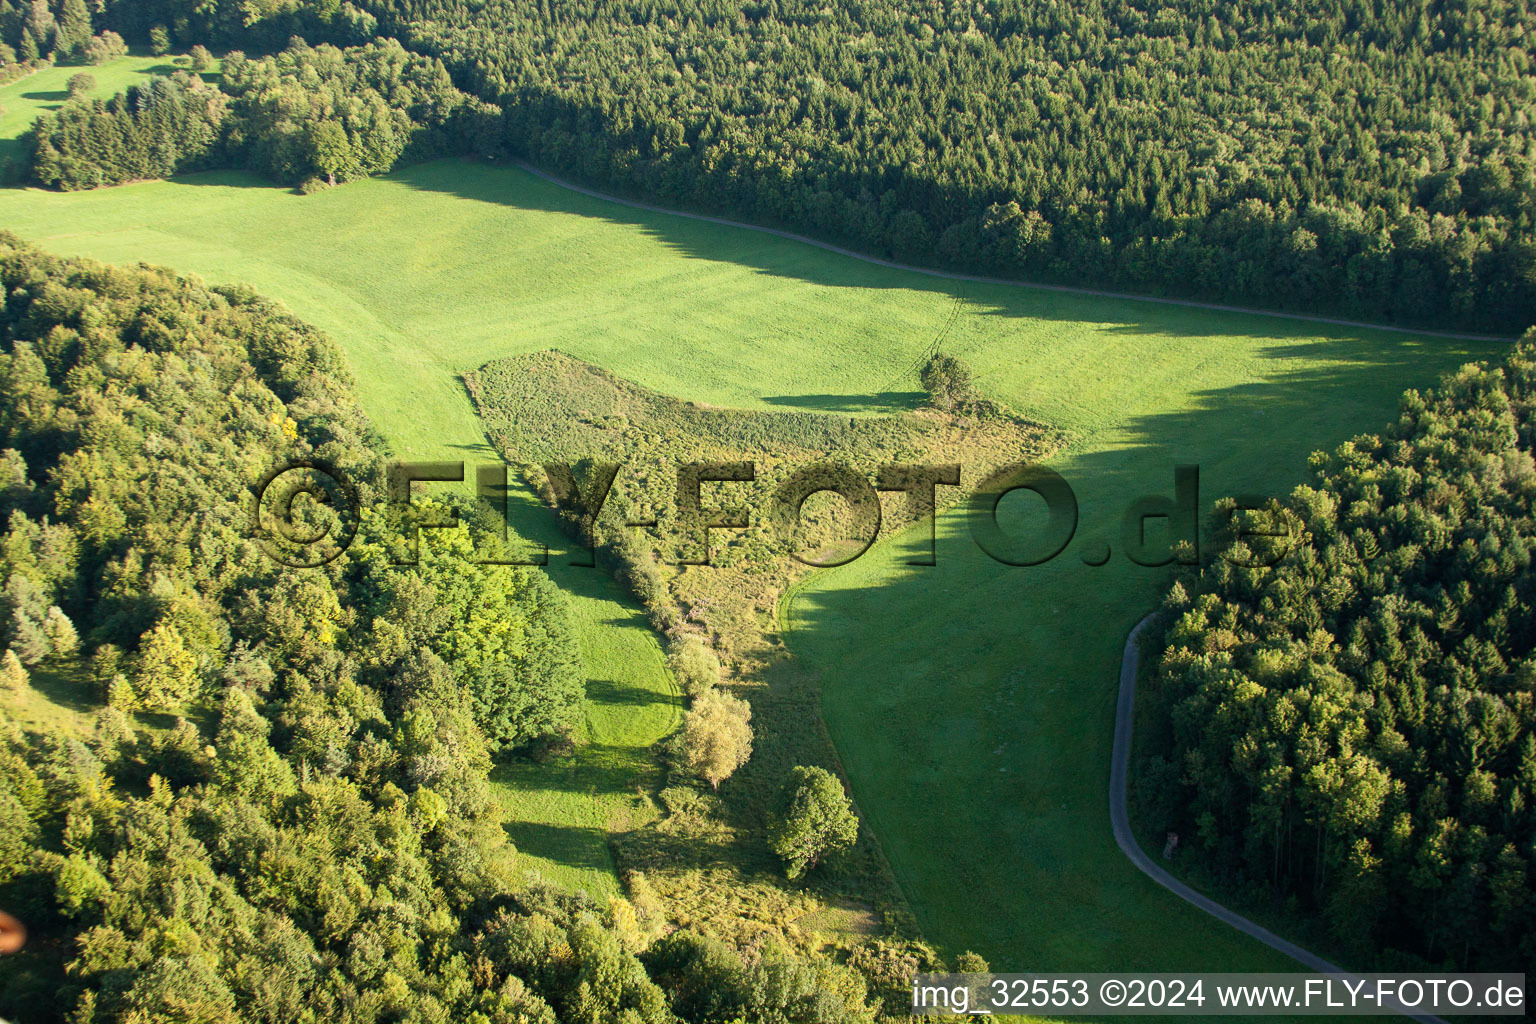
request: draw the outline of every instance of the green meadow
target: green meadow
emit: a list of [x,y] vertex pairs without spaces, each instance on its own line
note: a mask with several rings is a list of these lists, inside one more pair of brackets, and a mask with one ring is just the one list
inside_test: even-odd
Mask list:
[[[940,517],[937,566],[912,568],[905,534],[842,568],[810,575],[779,606],[790,647],[819,681],[826,721],[856,796],[927,936],[952,952],[971,947],[1006,969],[1285,969],[1277,956],[1165,894],[1120,855],[1110,834],[1106,788],[1118,660],[1126,630],[1158,600],[1169,571],[1130,564],[1120,549],[1120,515],[1140,495],[1172,492],[1175,464],[1198,464],[1203,502],[1231,491],[1284,492],[1305,478],[1307,454],[1384,423],[1402,391],[1501,346],[940,279],[888,269],[761,233],[638,210],[579,195],[512,168],[448,160],[304,197],[231,173],[67,195],[13,189],[0,194],[0,225],[51,250],[123,263],[147,260],[216,281],[249,283],[332,335],[348,353],[365,409],[404,458],[493,459],[460,376],[493,359],[555,347],[662,393],[714,405],[866,415],[909,409],[919,401],[912,365],[935,340],[973,365],[983,394],[1069,437],[1050,463],[1074,487],[1080,507],[1076,538],[1054,562],[1024,569],[997,564],[977,549],[958,510]],[[680,703],[640,612],[603,573],[568,567],[557,549],[550,569],[574,597],[592,684],[587,743],[570,761],[502,769],[513,838],[541,872],[597,891],[614,885],[607,839],[655,813],[635,787],[650,769],[646,749],[676,724]],[[1044,515],[1019,493],[1000,509],[1009,530],[1036,530]],[[513,516],[520,531],[558,545],[547,517],[525,500]]]
[[[553,882],[598,896],[621,893],[610,843],[612,836],[638,827],[656,816],[647,794],[659,769],[650,747],[675,730],[682,718],[682,695],[664,661],[663,651],[643,612],[612,578],[599,570],[562,565],[559,554],[566,543],[551,515],[524,489],[510,498],[509,519],[519,536],[551,549],[551,573],[568,595],[587,677],[587,709],[575,753],[541,764],[523,760],[499,763],[491,776],[510,822],[508,832],[528,868]],[[485,461],[482,456],[468,456],[466,462]]]

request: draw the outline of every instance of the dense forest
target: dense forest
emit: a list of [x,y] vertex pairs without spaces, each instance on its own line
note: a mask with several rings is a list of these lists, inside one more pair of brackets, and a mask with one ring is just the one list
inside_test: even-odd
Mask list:
[[349,43],[370,27],[446,64],[462,88],[504,109],[506,145],[536,163],[612,189],[788,226],[908,262],[1401,322],[1517,334],[1536,307],[1536,147],[1529,115],[1536,89],[1526,3],[1291,3],[1116,0],[1103,5],[943,2],[919,9],[887,4],[682,0],[521,4],[505,0],[364,0],[360,2],[116,0],[103,21],[134,37],[167,25],[180,45],[282,46],[291,30]]
[[[53,708],[50,729],[27,730],[0,714],[0,904],[31,927],[27,951],[0,963],[0,1014],[15,1021],[384,1022],[511,1024],[770,1021],[826,1024],[874,1020],[863,974],[815,952],[767,943],[743,950],[689,929],[670,931],[655,898],[598,902],[521,876],[488,781],[492,752],[568,732],[582,702],[580,677],[563,597],[538,568],[465,564],[479,507],[467,504],[461,526],[406,560],[402,535],[376,506],[382,468],[380,447],[355,403],[341,356],[326,338],[258,296],[149,269],[121,269],[42,255],[0,234],[0,445],[6,530],[0,546],[4,701]],[[283,459],[320,460],[359,482],[364,512],[351,550],[321,569],[289,569],[265,554],[248,512],[252,484]],[[781,829],[803,846],[808,832]]]
[[[404,157],[507,151],[605,188],[787,226],[911,263],[1398,322],[1515,334],[1536,306],[1536,146],[1529,115],[1536,87],[1523,0],[1480,5],[1246,2],[1217,9],[1193,0],[1158,6],[1135,0],[1092,6],[944,2],[919,11],[878,4],[745,3],[712,0],[524,5],[506,0],[242,0],[112,0],[94,14],[79,0],[0,4],[0,38],[16,52],[82,53],[95,24],[159,46],[201,44],[273,54],[295,37],[352,48],[389,35],[416,56],[441,59],[483,114],[444,137],[441,101],[424,123],[435,138]],[[249,153],[225,152],[223,166],[248,166],[287,182],[375,173],[399,158],[406,111],[421,125],[421,105],[362,75],[321,64],[319,93],[291,85],[292,133],[254,116]],[[123,178],[51,171],[39,180],[74,188]],[[76,157],[111,165],[78,139]],[[128,163],[166,165],[146,155]]]
[[408,54],[397,42],[381,41],[342,50],[325,43],[315,48],[299,40],[272,57],[252,59],[237,51],[224,59],[218,88],[187,72],[153,80],[110,100],[76,100],[38,118],[29,133],[31,179],[39,184],[73,190],[212,168],[248,168],[285,184],[331,184],[388,171],[398,162],[475,151],[475,139],[496,131],[500,112],[456,90],[440,62]]
[[1274,899],[1321,916],[1337,945],[1365,963],[1375,957],[1383,967],[1528,970],[1536,961],[1536,582],[1530,567],[1536,544],[1536,336],[1533,330],[1501,367],[1468,366],[1425,394],[1409,392],[1395,424],[1315,458],[1316,479],[1282,505],[1238,515],[1227,557],[1173,588],[1153,679],[1145,694],[1154,753],[1143,767],[1139,798],[1147,827],[1181,836],[1180,857],[1260,901]]
[[179,74],[171,78],[157,78],[106,101],[76,100],[59,111],[40,115],[29,132],[31,180],[37,184],[69,190],[157,178],[204,169],[222,163],[221,124],[228,109],[224,94],[189,75]]
[[103,7],[98,0],[91,5],[85,0],[56,0],[51,4],[46,0],[0,0],[0,66],[35,66],[38,61],[54,60],[99,64],[128,52],[121,34],[109,30],[97,32],[92,17],[93,10],[99,16]]

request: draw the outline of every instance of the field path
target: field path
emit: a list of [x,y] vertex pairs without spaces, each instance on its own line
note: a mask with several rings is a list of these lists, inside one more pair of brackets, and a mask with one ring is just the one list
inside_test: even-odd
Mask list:
[[678,210],[600,192],[554,176],[522,160],[514,160],[515,165],[528,173],[553,184],[589,197],[643,211],[657,213],[767,234],[809,245],[881,267],[943,279],[1013,287],[1118,300],[1135,301],[1222,312],[1263,316],[1305,322],[1459,340],[1504,342],[1517,340],[1510,337],[1428,330],[1222,304],[1062,285],[1057,285],[951,272],[905,264],[875,257],[792,232],[714,216]]
[[[1138,622],[1127,638],[1122,659],[1113,744],[1110,780],[1110,814],[1116,844],[1138,869],[1169,891],[1213,917],[1317,972],[1352,977],[1348,971],[1279,936],[1205,896],[1179,880],[1151,859],[1139,845],[1129,823],[1127,802],[1128,776],[1135,694],[1140,652],[1138,642],[1141,632],[1158,613],[1152,612]],[[1426,1024],[1447,1024],[1436,1015],[1404,1013],[1411,1019]]]

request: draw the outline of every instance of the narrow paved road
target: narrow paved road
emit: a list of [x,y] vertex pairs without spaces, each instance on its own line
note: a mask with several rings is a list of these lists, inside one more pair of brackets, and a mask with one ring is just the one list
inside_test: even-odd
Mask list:
[[[1112,753],[1109,801],[1113,833],[1118,846],[1138,869],[1168,890],[1206,913],[1295,960],[1313,971],[1353,977],[1348,971],[1275,934],[1205,896],[1179,880],[1149,857],[1139,845],[1129,823],[1127,797],[1136,682],[1139,664],[1139,636],[1155,616],[1155,611],[1142,619],[1130,632],[1123,650]],[[1423,1024],[1447,1024],[1437,1016],[1404,1012],[1406,1016]]]
[[538,178],[577,193],[630,208],[767,234],[813,246],[868,263],[896,270],[949,280],[1015,287],[1043,291],[1269,317],[1304,322],[1457,340],[1511,342],[1517,339],[1500,336],[1427,330],[1191,300],[1183,300],[1071,286],[1046,284],[945,271],[905,264],[874,257],[792,232],[719,217],[677,210],[603,193],[559,178],[521,160],[514,160],[515,165]]

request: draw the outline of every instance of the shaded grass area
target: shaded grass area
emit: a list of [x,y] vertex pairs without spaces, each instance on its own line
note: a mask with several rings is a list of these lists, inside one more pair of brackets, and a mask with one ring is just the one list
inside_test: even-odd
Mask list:
[[[1164,893],[1126,862],[1113,842],[1107,815],[1108,768],[1120,647],[1130,626],[1161,599],[1169,573],[1132,564],[1121,549],[1121,516],[1142,494],[1172,494],[1175,464],[1199,465],[1203,500],[1238,492],[1282,493],[1303,479],[1308,451],[1386,422],[1401,391],[1470,356],[1494,350],[1361,339],[1158,339],[1122,326],[1105,339],[1106,350],[1134,345],[1146,354],[1113,368],[1086,351],[1054,350],[1021,364],[978,349],[994,385],[1009,379],[1016,394],[1036,389],[1040,372],[1093,378],[1057,399],[1059,414],[1080,428],[1079,441],[1050,463],[1075,487],[1079,503],[1078,535],[1060,558],[1030,569],[1000,565],[978,550],[959,515],[941,516],[939,566],[919,572],[900,565],[900,543],[808,581],[788,603],[793,648],[823,672],[824,709],[864,811],[873,820],[924,929],[947,944],[972,943],[1000,966],[1091,969],[1286,968],[1289,964]],[[1004,508],[1009,530],[1039,530],[1028,509]],[[1107,545],[1114,553],[1104,566],[1090,567],[1081,557]],[[1103,396],[1099,409],[1069,405],[1073,393]],[[1070,927],[1039,927],[1052,920],[1071,921]]]
[[568,595],[587,680],[587,702],[582,731],[573,752],[540,764],[518,757],[500,762],[491,777],[508,820],[508,834],[522,855],[521,864],[553,882],[598,896],[620,892],[611,844],[614,837],[655,819],[650,794],[658,782],[659,768],[650,748],[674,730],[681,720],[681,696],[642,612],[612,578],[597,569],[574,566],[561,556],[565,543],[550,513],[521,487],[509,497],[509,523],[521,538],[551,547],[549,573]]
[[[97,733],[96,715],[105,705],[91,678],[88,666],[78,660],[62,662],[52,661],[28,667],[28,685],[18,692],[0,686],[0,723],[13,724],[23,732],[43,738],[87,740]],[[203,703],[192,703],[177,709],[160,712],[141,710],[130,713],[132,723],[153,736],[171,733],[183,717],[206,737],[211,737],[217,722],[217,711]]]
[[[0,195],[0,224],[46,247],[125,263],[148,259],[220,281],[247,281],[336,337],[352,362],[364,407],[404,457],[492,458],[460,377],[489,360],[555,347],[663,393],[708,404],[876,415],[912,407],[913,363],[936,340],[975,367],[981,391],[1027,418],[1064,430],[1070,442],[1051,462],[1078,491],[1079,535],[1059,559],[1036,568],[1003,567],[978,552],[957,512],[940,516],[938,566],[907,567],[914,540],[904,535],[846,567],[810,576],[783,606],[795,654],[793,692],[819,699],[853,789],[927,935],[951,952],[973,947],[1001,968],[1284,968],[1271,954],[1167,895],[1120,856],[1109,833],[1106,789],[1117,663],[1125,632],[1159,597],[1168,572],[1129,564],[1119,544],[1119,516],[1138,495],[1171,492],[1174,463],[1199,463],[1203,498],[1240,490],[1283,492],[1303,477],[1307,452],[1384,422],[1403,387],[1425,385],[1457,362],[1496,355],[1500,347],[1315,325],[1258,316],[950,282],[881,268],[780,239],[616,206],[562,190],[518,171],[443,161],[304,198],[239,175],[222,173],[67,196],[14,190]],[[601,830],[583,786],[603,791],[600,774],[519,802],[530,845],[567,869],[601,877]],[[1003,508],[1010,528],[1028,529],[1034,509],[1021,498]],[[613,662],[629,668],[652,664],[635,638]],[[1108,564],[1093,569],[1079,557],[1085,544],[1112,548]],[[572,584],[557,553],[551,569],[564,587]]]
[[[702,632],[733,670],[725,686],[751,703],[755,734],[753,759],[715,794],[703,794],[685,772],[673,777],[663,799],[672,816],[620,843],[618,868],[642,870],[678,913],[749,941],[759,933],[786,930],[815,942],[812,933],[861,934],[878,929],[881,912],[905,921],[905,908],[870,837],[835,873],[820,873],[793,909],[785,906],[781,866],[753,836],[760,837],[783,780],[796,763],[838,767],[835,752],[820,722],[817,692],[801,666],[783,657],[773,615],[778,597],[802,567],[789,560],[790,550],[819,561],[857,550],[876,529],[888,537],[915,518],[906,496],[889,492],[878,522],[857,521],[841,498],[804,502],[792,543],[773,524],[776,490],[792,476],[831,459],[868,484],[886,464],[989,466],[1042,455],[1058,440],[1038,426],[993,409],[950,415],[929,409],[857,417],[823,410],[721,408],[662,395],[556,350],[492,361],[464,378],[494,444],[535,478],[545,477],[540,465],[558,461],[581,469],[594,462],[620,467],[598,522],[607,561],[638,567],[652,620],[670,632]],[[711,485],[708,506],[751,510],[747,529],[717,531],[710,542],[710,565],[679,568],[679,556],[701,557],[702,545],[677,518],[678,470],[689,463],[747,463],[754,479]],[[593,772],[576,780],[596,802],[616,773]],[[633,703],[633,694],[598,686],[588,693],[595,701]],[[532,842],[553,845],[566,837],[538,834]],[[655,522],[642,534],[634,530],[626,523]],[[940,500],[950,502],[959,490],[950,486]],[[817,486],[834,480],[817,473]]]

